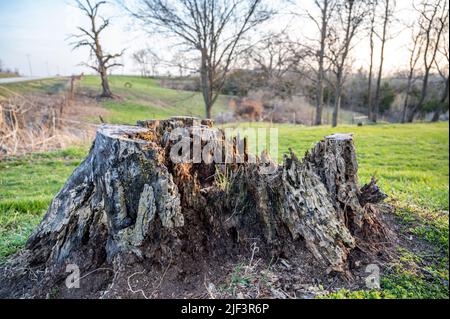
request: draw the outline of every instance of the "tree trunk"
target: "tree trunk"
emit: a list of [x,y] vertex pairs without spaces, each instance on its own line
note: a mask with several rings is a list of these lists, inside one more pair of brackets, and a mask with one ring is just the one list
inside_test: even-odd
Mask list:
[[405,123],[407,122],[408,108],[408,101],[409,99],[408,94],[405,98],[405,99],[402,112],[402,116],[401,123]]
[[[261,255],[268,260],[278,256],[295,256],[305,249],[317,262],[324,274],[333,271],[351,273],[349,255],[357,248],[368,254],[386,241],[376,207],[385,197],[376,186],[374,181],[360,189],[358,185],[356,156],[352,136],[347,134],[330,135],[321,141],[301,161],[292,153],[284,157],[284,163],[269,175],[262,163],[232,163],[221,165],[209,164],[175,163],[170,155],[179,140],[173,140],[170,133],[180,127],[189,132],[189,146],[199,132],[218,133],[223,131],[212,128],[211,121],[202,121],[192,118],[173,118],[165,121],[142,121],[138,127],[104,125],[99,129],[93,146],[87,158],[75,171],[53,201],[46,215],[26,244],[26,250],[11,260],[7,271],[0,273],[0,296],[40,297],[51,291],[67,277],[66,265],[76,265],[85,274],[108,268],[115,272],[114,277],[101,277],[100,284],[94,289],[97,294],[104,297],[112,291],[119,297],[127,296],[130,278],[138,271],[152,271],[160,268],[159,277],[177,270],[173,278],[179,278],[180,273],[202,271],[200,259],[211,269],[247,249],[249,243],[257,244]],[[226,177],[226,183],[220,183],[216,177],[221,173]],[[223,146],[228,142],[218,138],[211,141]],[[11,289],[18,286],[28,289]]]
[[369,70],[368,89],[368,119],[371,120],[373,119],[373,112],[372,107],[373,109],[372,100],[372,90],[373,70],[373,44],[371,44],[370,64]]
[[375,95],[375,101],[371,120],[376,124],[378,120],[379,108],[380,99],[381,89],[382,69],[384,60],[384,42],[382,42],[381,52],[381,57],[376,86]]
[[439,121],[441,112],[440,109],[438,109],[434,112],[431,122],[437,122]]
[[384,53],[386,41],[387,29],[388,24],[389,20],[389,11],[390,5],[389,0],[385,0],[385,12],[381,42],[380,59],[380,64],[378,72],[375,101],[375,108],[373,112],[373,121],[376,123],[378,119],[381,95],[381,86],[382,74],[384,62]]
[[410,112],[408,116],[407,114],[407,123],[411,123],[415,120],[414,119],[419,111],[419,109],[417,105],[415,105]]
[[319,63],[317,84],[316,101],[316,108],[315,125],[322,125],[322,119],[324,99],[324,78],[325,76],[324,71],[325,49],[326,45],[326,41],[328,34],[328,9],[329,4],[328,0],[323,2],[323,8],[321,8],[322,19],[321,30],[321,35],[319,57]]
[[316,109],[315,121],[315,125],[322,125],[323,104],[324,103],[323,101],[324,89],[323,78],[320,78],[319,81],[317,90],[318,90],[317,94]]
[[201,65],[200,69],[201,81],[201,88],[205,106],[205,114],[207,119],[211,119],[211,111],[213,103],[213,96],[212,90],[213,90],[210,79],[210,74],[211,70],[209,70],[208,65],[208,55],[206,49],[201,49]]
[[415,106],[413,108],[410,113],[408,117],[408,122],[411,123],[413,122],[416,115],[421,111],[422,111],[423,106],[428,94],[428,84],[429,78],[430,70],[431,69],[426,67],[422,85],[421,94],[419,100]]
[[441,112],[443,112],[445,108],[444,107],[445,104],[448,99],[449,93],[449,78],[447,75],[447,78],[445,82],[445,85],[439,105],[433,116],[432,121],[432,122],[436,122],[439,121]]
[[407,119],[408,108],[409,100],[409,96],[411,92],[412,82],[413,73],[414,71],[412,67],[408,76],[407,86],[406,90],[405,97],[402,114],[402,123],[406,123]]
[[425,65],[424,78],[423,76],[422,87],[420,97],[418,102],[413,109],[408,119],[408,122],[413,122],[415,116],[418,112],[422,111],[423,106],[428,95],[428,84],[431,68],[432,63],[428,66],[426,63],[426,55],[428,54],[428,50],[425,50],[424,57]]
[[108,98],[113,98],[113,95],[110,89],[109,84],[107,73],[107,70],[103,70],[100,74],[102,87],[102,93],[101,97]]
[[373,71],[374,49],[374,37],[375,29],[374,31],[375,15],[375,8],[373,14],[372,12],[371,23],[371,28],[369,41],[370,49],[370,60],[369,65],[368,86],[368,119],[371,120],[373,119],[373,113],[372,92]]
[[338,84],[335,92],[335,105],[333,113],[332,122],[332,127],[337,127],[338,123],[340,109],[341,103],[341,88],[339,84]]

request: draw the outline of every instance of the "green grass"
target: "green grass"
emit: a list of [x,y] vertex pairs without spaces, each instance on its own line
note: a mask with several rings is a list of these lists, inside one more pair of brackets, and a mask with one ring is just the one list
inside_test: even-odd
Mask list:
[[[396,216],[403,226],[402,232],[423,239],[433,248],[433,258],[417,255],[411,256],[411,252],[401,252],[402,258],[387,272],[382,275],[382,291],[340,291],[328,297],[341,298],[448,298],[448,256],[449,164],[449,122],[396,125],[383,124],[361,127],[346,125],[334,129],[328,126],[310,127],[291,125],[275,125],[279,130],[279,154],[287,153],[290,146],[300,157],[326,135],[336,132],[354,132],[358,159],[360,184],[367,183],[374,174],[379,180],[379,185],[390,195],[390,202],[397,207]],[[0,259],[4,259],[21,248],[32,231],[42,217],[50,202],[74,169],[86,155],[88,147],[41,154],[30,155],[0,162]],[[137,120],[149,118],[164,118],[174,115],[203,116],[203,106],[201,96],[197,93],[171,90],[160,87],[158,80],[132,77],[111,77],[111,86],[114,92],[123,99],[100,102],[109,112],[106,121],[116,123],[133,123]],[[50,79],[37,84],[32,82],[12,85],[19,90],[50,90],[56,83]],[[87,76],[80,85],[91,90],[98,90],[99,78]],[[225,97],[214,108],[216,113],[225,110]],[[243,124],[239,126],[271,126],[263,123]],[[124,88],[127,81],[133,84],[131,89]]]
[[[160,86],[159,80],[155,79],[129,76],[111,76],[109,79],[111,89],[120,99],[103,101],[102,104],[110,113],[103,118],[109,123],[130,124],[135,124],[137,120],[154,118],[159,119],[180,115],[189,116],[204,117],[205,112],[202,95],[197,92],[179,91],[166,88]],[[96,94],[100,94],[100,79],[95,76],[86,76],[81,83],[81,87],[93,90]],[[227,110],[227,97],[220,97],[213,108],[213,115],[216,115]],[[124,87],[127,83],[132,84],[131,88]]]
[[71,148],[63,151],[36,154],[0,161],[0,260],[15,252],[22,247],[34,228],[42,218],[52,199],[72,172],[81,162],[86,155],[86,149]]
[[8,73],[4,73],[0,72],[0,78],[10,78],[17,77],[17,75],[16,74]]
[[19,94],[34,93],[55,94],[60,92],[65,89],[67,83],[67,79],[63,78],[53,79],[47,79],[34,81],[30,81],[15,83],[4,84],[0,84],[0,97],[8,97],[13,95],[14,93]]

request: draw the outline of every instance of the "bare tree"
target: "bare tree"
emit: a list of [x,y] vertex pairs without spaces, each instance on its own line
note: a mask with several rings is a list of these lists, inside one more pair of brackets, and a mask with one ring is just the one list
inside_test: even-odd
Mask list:
[[374,0],[369,3],[370,8],[369,13],[370,20],[369,37],[370,54],[369,63],[368,87],[367,95],[367,99],[368,119],[372,119],[373,108],[372,97],[373,78],[374,56],[375,45],[374,41],[375,31],[376,15],[378,4],[378,0]]
[[381,84],[383,68],[384,64],[384,58],[385,46],[388,39],[388,34],[387,30],[389,25],[392,20],[395,8],[395,0],[383,0],[382,2],[384,6],[383,25],[382,33],[380,37],[381,44],[380,57],[376,87],[375,96],[374,110],[372,113],[372,118],[373,122],[377,122],[378,118],[379,109],[380,103]]
[[[106,1],[99,1],[95,3],[90,0],[76,0],[77,7],[90,19],[90,25],[88,28],[78,27],[79,32],[81,33],[72,35],[68,38],[75,40],[71,44],[74,50],[83,47],[88,47],[90,50],[91,57],[95,58],[95,64],[83,63],[82,65],[86,66],[98,72],[101,78],[102,88],[102,97],[109,98],[113,98],[108,81],[108,70],[117,66],[121,66],[123,64],[114,62],[124,54],[124,49],[121,53],[115,54],[107,54],[102,47],[100,39],[101,34],[110,24],[110,20],[99,16],[99,10],[101,6],[107,3]],[[101,19],[101,23],[97,21]]]
[[146,49],[140,49],[132,54],[132,58],[134,62],[138,65],[141,76],[142,77],[147,77],[149,74],[148,70],[147,51]]
[[334,86],[335,88],[335,104],[332,121],[333,128],[337,126],[338,122],[339,113],[341,105],[342,92],[345,79],[347,63],[348,63],[349,54],[353,47],[353,41],[362,24],[364,18],[367,12],[366,2],[362,0],[342,0],[337,3],[336,11],[337,13],[336,20],[333,24],[330,30],[331,35],[330,40],[329,51],[332,68],[335,78]]
[[449,27],[448,15],[447,18],[442,44],[439,48],[439,52],[443,61],[440,63],[436,58],[435,65],[436,63],[436,68],[444,83],[442,94],[440,99],[439,104],[433,116],[432,121],[435,122],[439,120],[441,113],[449,109],[449,68],[450,64],[449,41],[449,35],[448,31]]
[[409,69],[408,73],[407,82],[405,93],[405,97],[404,101],[402,117],[402,123],[405,123],[407,119],[407,113],[409,105],[409,100],[412,88],[415,81],[415,74],[418,62],[421,56],[423,48],[423,43],[422,38],[420,33],[414,31],[414,26],[411,26],[412,30],[412,47],[410,50],[409,61],[408,65]]
[[318,8],[320,13],[319,17],[315,17],[311,12],[306,12],[309,18],[317,28],[320,34],[320,37],[318,41],[318,47],[314,53],[317,63],[317,68],[315,84],[316,86],[316,111],[314,125],[322,125],[322,117],[324,101],[325,73],[326,75],[325,65],[327,42],[329,35],[329,25],[336,6],[336,0],[314,0],[314,5]]
[[198,51],[200,58],[200,71],[201,85],[207,119],[212,117],[211,110],[225,84],[226,77],[244,36],[256,26],[269,19],[272,13],[264,8],[261,0],[138,0],[136,6],[132,8],[127,8],[131,14],[149,27],[152,32],[156,29],[176,37],[189,48]]
[[150,49],[148,48],[146,49],[141,49],[132,54],[132,58],[133,60],[139,67],[140,72],[142,77],[147,77],[156,74],[156,70],[158,65],[160,61],[159,57]]
[[422,87],[420,97],[418,102],[412,109],[407,119],[408,122],[412,122],[419,111],[422,111],[425,102],[428,94],[428,86],[430,73],[435,63],[437,54],[439,49],[449,12],[447,0],[436,0],[432,2],[423,0],[420,7],[416,9],[420,15],[419,20],[419,28],[424,41],[423,60],[423,68],[424,74],[422,82]]
[[1,59],[0,60],[0,72],[4,71],[3,70],[3,63]]
[[189,72],[191,62],[186,53],[187,52],[177,52],[174,56],[171,64],[175,66],[178,70],[178,73],[180,77],[181,78],[186,75],[186,72]]
[[159,67],[162,62],[160,57],[154,52],[151,49],[149,52],[149,59],[150,71],[153,76],[158,76],[159,74]]
[[301,56],[301,54],[297,44],[292,41],[288,36],[282,33],[269,32],[257,43],[246,50],[245,49],[246,64],[252,66],[258,70],[263,76],[266,79],[268,88],[275,90],[282,84],[283,80],[287,73],[295,69]]

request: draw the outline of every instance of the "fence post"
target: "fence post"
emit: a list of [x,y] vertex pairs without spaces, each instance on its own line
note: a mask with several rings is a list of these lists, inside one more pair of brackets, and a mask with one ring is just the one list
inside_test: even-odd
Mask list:
[[0,104],[0,127],[4,126],[3,125],[4,120],[3,117],[3,107],[1,103]]
[[55,135],[56,133],[56,113],[54,109],[52,111],[52,135]]

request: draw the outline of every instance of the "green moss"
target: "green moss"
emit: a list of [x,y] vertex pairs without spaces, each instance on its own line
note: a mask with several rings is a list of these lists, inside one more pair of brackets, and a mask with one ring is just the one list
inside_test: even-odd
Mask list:
[[344,289],[342,289],[338,291],[327,295],[320,298],[327,299],[390,299],[395,298],[395,296],[390,294],[390,293],[385,291],[369,290],[351,291]]
[[447,280],[436,275],[432,275],[427,278],[423,274],[409,270],[405,270],[402,266],[398,266],[393,269],[392,273],[386,276],[381,279],[381,285],[383,292],[390,295],[394,298],[405,299],[449,299],[448,282],[448,269],[447,272]]

